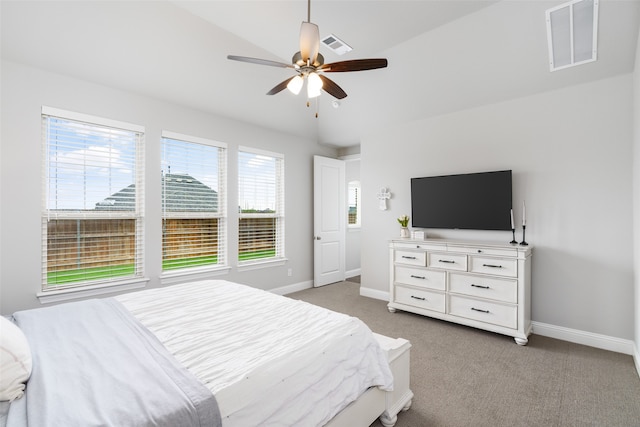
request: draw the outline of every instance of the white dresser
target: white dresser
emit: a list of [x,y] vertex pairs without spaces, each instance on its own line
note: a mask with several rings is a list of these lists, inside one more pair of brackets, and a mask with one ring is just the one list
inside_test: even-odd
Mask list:
[[468,242],[439,239],[425,240],[398,239],[390,242],[390,300],[388,306],[389,311],[402,310],[482,329],[514,337],[517,344],[526,346],[531,329],[530,289],[532,248],[528,246],[512,245],[505,243]]

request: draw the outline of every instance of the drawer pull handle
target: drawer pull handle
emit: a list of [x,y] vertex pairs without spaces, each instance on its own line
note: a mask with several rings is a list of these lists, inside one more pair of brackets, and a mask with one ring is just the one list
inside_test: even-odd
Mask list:
[[419,297],[412,295],[411,295],[411,298],[423,301],[427,299],[423,297]]
[[411,278],[421,279],[425,280],[426,278],[427,277],[423,276],[410,275]]
[[441,263],[446,263],[453,264],[456,262],[452,260],[444,260],[441,259],[437,261]]
[[476,307],[471,307],[471,310],[484,313],[490,313],[489,310],[485,310],[474,308]]
[[405,259],[410,259],[414,260],[417,258],[413,256],[404,256],[403,254],[402,258]]
[[496,268],[502,268],[502,266],[500,265],[487,264],[483,264],[483,267]]
[[471,284],[472,288],[473,287],[484,289],[490,289],[490,287],[489,286],[485,286],[481,285]]

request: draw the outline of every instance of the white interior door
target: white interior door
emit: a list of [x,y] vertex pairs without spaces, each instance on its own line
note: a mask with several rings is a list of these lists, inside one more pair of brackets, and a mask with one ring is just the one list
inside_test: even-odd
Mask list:
[[345,195],[345,165],[343,161],[314,155],[314,286],[321,286],[345,280],[345,233],[347,218]]

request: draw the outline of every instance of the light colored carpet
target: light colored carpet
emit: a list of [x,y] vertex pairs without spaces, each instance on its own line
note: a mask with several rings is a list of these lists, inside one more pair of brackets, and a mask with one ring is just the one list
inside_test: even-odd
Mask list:
[[[294,293],[288,296],[360,318],[375,332],[394,337],[402,337],[411,341],[411,388],[415,395],[412,406],[408,411],[399,414],[396,427],[537,426],[640,426],[640,381],[631,356],[607,351],[540,336],[532,335],[527,346],[518,346],[512,338],[405,312],[388,313],[386,302],[359,296],[359,283],[341,282],[335,284]],[[380,421],[376,421],[371,427],[381,427]]]

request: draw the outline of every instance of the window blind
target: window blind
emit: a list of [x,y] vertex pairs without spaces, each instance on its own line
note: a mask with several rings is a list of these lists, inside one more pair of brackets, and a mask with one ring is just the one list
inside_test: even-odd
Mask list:
[[353,181],[348,183],[348,226],[360,226],[361,220],[361,210],[360,189],[359,182]]
[[143,149],[144,127],[67,111],[43,107],[42,112],[43,160],[42,265],[42,291],[92,285],[142,277],[143,273],[144,157]]
[[240,147],[238,155],[238,198],[239,204],[238,259],[240,264],[249,263],[272,258],[284,258],[284,160],[283,155],[244,147]]
[[226,265],[226,144],[165,131],[162,135],[162,195],[163,237],[162,252],[163,270],[190,269]]

